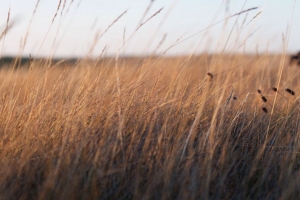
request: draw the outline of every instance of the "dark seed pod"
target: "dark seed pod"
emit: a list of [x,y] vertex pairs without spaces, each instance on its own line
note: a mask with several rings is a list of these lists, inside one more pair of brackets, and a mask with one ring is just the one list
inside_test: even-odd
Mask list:
[[295,92],[292,90],[288,88],[286,89],[284,90],[292,95],[295,95]]
[[260,95],[262,92],[259,88],[257,91]]
[[277,88],[275,87],[274,87],[271,89],[275,92],[277,92]]
[[209,82],[210,81],[213,79],[213,74],[209,72],[207,74]]
[[237,97],[235,96],[234,95],[233,100],[237,100]]
[[261,97],[264,102],[267,102],[267,99],[263,96]]
[[262,107],[263,112],[268,113],[267,109],[264,107]]

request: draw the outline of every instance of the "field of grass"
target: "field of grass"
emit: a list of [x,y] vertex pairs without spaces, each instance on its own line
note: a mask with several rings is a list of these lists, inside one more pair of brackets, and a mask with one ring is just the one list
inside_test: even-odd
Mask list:
[[[1,68],[0,75],[0,199],[297,199],[300,195],[300,180],[299,87],[300,68],[286,66],[284,56],[263,55],[259,56],[241,55],[203,55],[198,56],[166,58],[129,58],[90,60],[81,60],[72,66],[63,63],[56,65],[32,62],[30,68]],[[287,88],[295,91],[294,95],[287,92]],[[277,92],[272,91],[273,86],[277,88]]]
[[[22,39],[17,57],[5,57],[2,53],[8,45],[5,37],[15,25],[14,19],[10,19],[10,8],[4,30],[0,36],[0,143],[0,200],[13,199],[63,199],[265,199],[300,199],[300,78],[300,67],[289,67],[289,58],[286,54],[290,30],[290,26],[282,38],[282,54],[240,54],[227,52],[225,47],[231,36],[219,37],[220,41],[226,41],[222,52],[213,54],[191,54],[187,56],[167,57],[165,53],[174,46],[194,36],[179,39],[162,53],[158,53],[166,35],[159,43],[153,54],[139,57],[105,56],[105,48],[98,59],[91,58],[100,38],[125,15],[127,10],[114,19],[103,32],[97,32],[90,49],[85,57],[75,60],[52,60],[58,41],[63,41],[60,31],[67,31],[68,27],[62,25],[73,1],[66,6],[66,1],[59,1],[58,7],[47,32],[36,53],[38,56],[55,23],[59,23],[54,39],[52,52],[48,56],[37,59],[30,57],[19,60],[27,45],[30,29],[37,17],[36,11],[41,1],[37,0],[27,30]],[[151,1],[135,30],[130,34],[123,33],[123,46],[118,49],[126,55],[126,45],[134,40],[135,34],[146,24],[161,13],[162,8],[150,14],[148,12],[155,1]],[[257,7],[244,8],[220,21],[212,21],[208,28],[223,23],[223,32],[226,28],[228,20],[255,10],[257,14],[242,22],[240,28],[230,27],[241,32],[261,14]],[[238,49],[246,48],[246,39]],[[75,4],[80,7],[81,1]],[[198,44],[203,46],[204,40]]]

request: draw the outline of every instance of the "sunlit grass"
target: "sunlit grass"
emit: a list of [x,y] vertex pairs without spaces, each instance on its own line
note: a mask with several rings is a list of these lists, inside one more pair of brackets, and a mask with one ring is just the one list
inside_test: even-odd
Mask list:
[[[161,199],[240,198],[296,198],[299,194],[299,137],[298,132],[299,120],[297,78],[293,78],[299,69],[294,68],[284,71],[282,85],[278,90],[283,96],[278,95],[273,112],[271,112],[275,93],[272,89],[276,82],[271,74],[276,74],[278,57],[266,56],[261,57],[245,56],[224,57],[203,55],[192,59],[176,58],[148,59],[141,65],[139,59],[131,60],[120,58],[116,68],[115,61],[102,60],[96,66],[90,61],[83,61],[77,66],[67,66],[61,65],[53,67],[32,66],[31,71],[24,68],[14,70],[2,69],[0,73],[1,86],[0,149],[0,183],[1,199],[75,199],[82,198],[87,199],[154,198]],[[211,65],[218,62],[215,72],[208,80],[206,66]],[[293,95],[286,92],[285,88],[291,88],[297,94]],[[261,94],[266,98],[266,103],[261,98]],[[262,94],[257,93],[258,88]]]

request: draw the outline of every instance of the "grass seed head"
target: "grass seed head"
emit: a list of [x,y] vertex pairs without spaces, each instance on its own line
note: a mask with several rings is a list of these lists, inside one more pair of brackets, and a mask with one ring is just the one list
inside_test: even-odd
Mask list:
[[264,102],[268,102],[267,101],[266,97],[263,96],[261,97]]
[[295,94],[296,93],[292,90],[288,88],[284,90],[294,96]]
[[267,108],[263,107],[262,108],[263,112],[268,113]]
[[209,72],[207,74],[208,77],[208,81],[211,81],[213,78],[213,74]]

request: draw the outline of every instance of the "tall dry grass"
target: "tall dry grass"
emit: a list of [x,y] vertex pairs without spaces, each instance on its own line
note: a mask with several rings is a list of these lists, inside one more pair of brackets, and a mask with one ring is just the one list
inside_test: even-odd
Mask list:
[[[46,68],[35,62],[29,71],[27,68],[3,68],[0,72],[0,88],[1,100],[0,113],[0,199],[280,199],[295,199],[299,197],[300,170],[299,113],[297,98],[299,81],[295,76],[300,70],[294,67],[283,71],[282,82],[278,90],[282,96],[278,95],[273,114],[270,113],[273,105],[275,78],[278,71],[280,56],[255,56],[235,55],[230,57],[202,55],[188,60],[184,58],[154,58],[146,60],[141,63],[139,59],[119,58],[119,60],[100,59],[97,65],[92,61],[82,61],[72,66],[62,64]],[[206,69],[217,62],[216,71],[209,77]],[[285,92],[286,87],[295,91],[295,96]],[[261,108],[266,108],[266,114]],[[258,88],[262,94],[257,93]]]
[[[58,38],[63,22],[74,2],[59,1],[58,6],[49,28],[41,43],[40,50],[46,41],[55,21],[59,20],[52,51],[49,57],[41,60],[30,57],[25,67],[20,57],[24,51],[29,35],[29,31],[41,1],[37,0],[17,58],[11,63],[1,64],[0,77],[0,199],[296,199],[300,198],[299,115],[299,76],[300,72],[298,68],[287,68],[285,50],[283,55],[260,55],[224,54],[226,45],[220,55],[191,55],[187,57],[161,57],[171,48],[202,32],[208,33],[208,28],[258,8],[243,9],[219,22],[211,21],[210,26],[186,38],[180,38],[158,56],[157,52],[167,36],[164,36],[150,57],[143,58],[104,58],[105,48],[98,59],[94,60],[83,58],[74,63],[62,61],[53,64],[52,57],[58,47],[54,44],[64,38],[68,28],[64,32],[62,38]],[[124,29],[123,44],[118,50],[122,52],[138,31],[149,21],[160,14],[162,8],[148,16],[154,1],[151,1],[140,19],[136,29],[127,38]],[[97,32],[87,56],[91,55],[102,36],[126,14],[127,10],[117,17],[102,33]],[[5,29],[0,37],[4,41],[7,31],[13,27],[15,21],[9,22],[10,10]],[[157,33],[165,21],[163,18],[155,32]],[[261,13],[257,13],[247,25]],[[231,36],[222,39],[228,42]],[[77,4],[76,11],[80,6],[81,0]],[[283,43],[288,43],[285,37]]]

